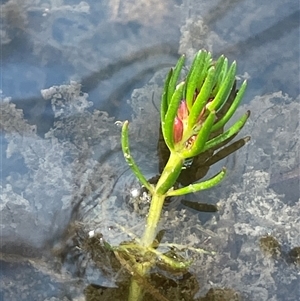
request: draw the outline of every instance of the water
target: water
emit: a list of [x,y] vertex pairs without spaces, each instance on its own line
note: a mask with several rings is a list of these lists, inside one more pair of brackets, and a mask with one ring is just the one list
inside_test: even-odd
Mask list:
[[[1,89],[2,93],[1,114],[1,126],[4,130],[1,139],[1,279],[0,300],[90,300],[92,294],[103,292],[100,298],[111,298],[111,292],[102,287],[116,287],[114,268],[116,264],[109,255],[103,255],[100,261],[94,261],[86,243],[89,231],[99,233],[113,245],[129,238],[116,226],[121,225],[137,236],[142,232],[143,218],[126,205],[126,197],[137,184],[125,163],[120,150],[120,130],[113,122],[130,118],[130,139],[133,156],[149,179],[157,174],[156,144],[159,118],[157,110],[164,78],[168,68],[176,63],[179,53],[186,53],[189,60],[197,50],[203,47],[212,51],[216,57],[222,53],[238,62],[238,74],[240,78],[248,78],[249,85],[240,114],[249,108],[252,112],[251,119],[242,134],[252,136],[251,142],[228,161],[230,175],[218,188],[189,196],[190,200],[217,203],[220,209],[219,213],[204,217],[174,202],[165,213],[165,240],[217,251],[216,257],[190,254],[194,260],[189,279],[190,290],[203,297],[212,288],[226,287],[229,291],[238,292],[244,300],[296,300],[300,298],[298,287],[300,268],[287,257],[291,249],[300,245],[299,194],[299,5],[294,1],[263,3],[259,1],[191,1],[175,2],[147,1],[148,6],[135,1],[122,2],[118,1],[25,1],[8,0],[1,3],[2,32]],[[259,239],[268,233],[274,236],[282,247],[282,256],[274,259],[260,251]],[[163,289],[171,288],[174,283],[170,279]],[[224,162],[213,168],[217,172]],[[182,288],[179,283],[177,290],[178,297]]]

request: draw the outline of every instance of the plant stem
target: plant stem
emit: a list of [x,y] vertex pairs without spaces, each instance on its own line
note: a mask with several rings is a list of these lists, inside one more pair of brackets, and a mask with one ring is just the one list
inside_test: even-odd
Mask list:
[[155,238],[157,228],[160,218],[162,209],[166,195],[169,189],[173,186],[177,179],[181,171],[183,165],[184,159],[176,152],[172,152],[167,163],[154,190],[151,202],[145,230],[144,234],[141,240],[141,244],[146,247],[150,246],[153,242]]
[[[168,191],[168,190],[172,188],[180,174],[181,171],[185,160],[181,153],[176,151],[171,151],[171,153],[168,161],[159,179],[154,191],[153,196],[153,198],[156,194],[161,195],[165,195]],[[150,210],[151,212],[151,208],[150,206]]]
[[[141,240],[141,245],[146,248],[151,246],[156,237],[157,227],[160,219],[163,206],[167,191],[173,186],[177,179],[181,171],[183,165],[184,159],[176,152],[171,152],[169,159],[154,190],[152,196],[149,212],[147,219],[146,226],[144,233]],[[143,288],[133,276],[131,280],[129,291],[128,301],[141,301],[143,294]],[[134,268],[139,277],[145,277],[149,271],[152,265],[145,265],[142,263],[137,263]]]
[[[131,279],[130,286],[129,290],[128,301],[142,301],[143,295],[144,297],[144,292],[143,287],[135,277],[134,274]],[[135,271],[138,275],[139,278],[143,278],[147,273],[151,267],[152,266],[146,265],[145,265],[142,263],[137,263],[134,267]]]
[[132,277],[134,276],[132,276],[130,284],[129,292],[128,301],[141,301],[143,296],[143,289],[141,285]]
[[146,227],[145,231],[141,240],[141,244],[145,247],[146,247],[150,246],[153,242],[155,238],[156,234],[156,230],[160,219],[161,213],[165,198],[165,195],[158,195],[154,193],[152,197],[151,203],[147,220]]

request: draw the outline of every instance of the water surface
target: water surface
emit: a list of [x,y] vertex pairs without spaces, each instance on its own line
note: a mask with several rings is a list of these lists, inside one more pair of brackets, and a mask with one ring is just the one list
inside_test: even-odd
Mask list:
[[[225,287],[239,293],[244,300],[295,300],[300,298],[298,287],[300,269],[288,257],[290,250],[300,245],[299,164],[299,5],[294,1],[263,3],[259,1],[166,1],[129,1],[125,4],[118,1],[22,1],[10,0],[1,2],[1,29],[2,52],[1,67],[1,157],[1,279],[0,300],[86,300],[86,286],[116,287],[115,276],[109,267],[105,273],[98,268],[86,252],[80,252],[71,238],[79,234],[85,237],[92,229],[100,232],[113,244],[129,238],[116,229],[117,222],[139,236],[143,223],[143,217],[129,210],[125,198],[136,184],[122,157],[120,150],[120,129],[114,124],[115,120],[130,119],[133,154],[148,177],[157,175],[156,144],[159,120],[157,109],[164,78],[168,68],[176,62],[180,54],[186,53],[189,61],[198,49],[205,48],[212,51],[215,57],[223,53],[231,60],[237,60],[239,79],[248,78],[249,86],[240,114],[247,109],[252,109],[252,117],[243,133],[252,135],[252,141],[234,157],[229,159],[229,177],[217,188],[189,198],[219,204],[220,213],[204,217],[178,205],[171,206],[165,220],[166,240],[215,250],[219,254],[214,257],[193,255],[195,262],[190,271],[199,283],[198,297],[202,297],[212,288]],[[259,239],[268,234],[274,236],[282,246],[282,256],[278,258],[269,257],[260,250]],[[102,265],[109,266],[110,260]]]

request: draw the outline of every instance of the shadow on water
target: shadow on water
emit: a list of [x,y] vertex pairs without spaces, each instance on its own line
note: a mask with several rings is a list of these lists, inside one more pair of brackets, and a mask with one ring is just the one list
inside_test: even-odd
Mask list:
[[299,27],[300,10],[297,10],[276,23],[268,28],[255,35],[250,37],[243,41],[241,41],[220,51],[220,53],[215,54],[220,55],[223,53],[227,53],[231,57],[241,54],[245,55],[249,52],[266,44],[268,44],[278,40],[285,36],[286,34],[295,29],[298,29]]

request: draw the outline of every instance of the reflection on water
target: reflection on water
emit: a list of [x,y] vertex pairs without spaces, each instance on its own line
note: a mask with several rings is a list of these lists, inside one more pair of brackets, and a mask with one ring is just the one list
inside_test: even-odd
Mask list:
[[[158,68],[176,62],[176,53],[179,36],[179,24],[170,19],[170,15],[177,16],[176,9],[168,4],[160,5],[161,9],[151,21],[146,22],[145,17],[148,17],[148,12],[140,8],[140,17],[137,10],[134,16],[130,10],[125,11],[119,10],[122,20],[115,12],[119,1],[110,1],[106,3],[91,3],[82,4],[57,6],[53,3],[38,5],[26,3],[18,5],[17,1],[8,1],[2,8],[4,19],[3,23],[5,38],[3,42],[3,66],[6,75],[2,84],[2,89],[5,95],[12,97],[20,107],[26,106],[27,99],[32,103],[34,98],[35,104],[40,102],[40,90],[53,85],[65,83],[72,79],[81,80],[83,85],[83,91],[88,92],[92,98],[95,106],[109,111],[114,115],[118,114],[120,103],[124,102],[136,85],[142,86]],[[164,31],[157,31],[167,21],[169,25]],[[117,91],[123,87],[123,94]],[[33,114],[29,117],[34,118]]]
[[[227,287],[229,295],[237,293],[244,300],[295,300],[300,297],[297,284],[299,280],[298,250],[300,243],[299,230],[299,142],[297,132],[299,128],[299,93],[298,80],[299,38],[299,8],[294,1],[273,1],[268,4],[250,0],[204,1],[163,2],[154,0],[143,2],[132,1],[132,5],[116,1],[30,1],[7,0],[1,2],[2,83],[1,126],[4,134],[1,138],[1,267],[0,300],[43,300],[81,300],[93,292],[116,286],[117,275],[109,269],[112,258],[103,254],[106,270],[99,269],[90,251],[83,250],[84,239],[91,230],[100,233],[112,244],[128,239],[127,233],[121,233],[115,225],[120,224],[138,236],[142,230],[143,219],[126,204],[126,196],[137,183],[125,164],[120,151],[120,129],[113,123],[117,119],[133,118],[130,126],[133,155],[149,178],[157,174],[156,141],[158,133],[158,107],[164,78],[168,67],[176,62],[178,50],[190,56],[202,47],[212,50],[216,56],[222,53],[238,61],[240,77],[249,77],[249,87],[246,101],[253,114],[245,133],[252,135],[252,141],[248,147],[238,153],[236,168],[219,188],[191,197],[209,203],[218,203],[221,212],[210,216],[204,225],[200,223],[197,213],[182,208],[172,203],[165,213],[165,240],[217,251],[216,257],[192,255],[195,263],[190,272],[189,284],[198,282],[200,289],[198,301],[219,294],[218,287]],[[271,234],[280,244],[286,258],[269,258],[259,250],[259,238]],[[179,280],[170,279],[163,287],[177,286],[175,290],[183,291]],[[148,287],[160,287],[163,279],[151,279]],[[70,80],[80,81],[82,86],[74,83],[69,84]],[[253,98],[264,93],[273,93],[265,96]],[[191,285],[190,293],[198,290]]]

